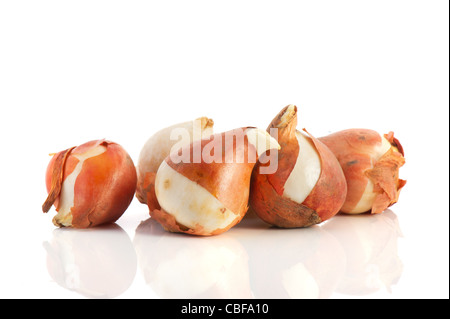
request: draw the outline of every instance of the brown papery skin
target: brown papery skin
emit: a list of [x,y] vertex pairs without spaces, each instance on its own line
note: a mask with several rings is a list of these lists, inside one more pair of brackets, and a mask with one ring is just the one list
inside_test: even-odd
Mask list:
[[[285,228],[307,227],[323,222],[338,213],[345,200],[347,189],[344,175],[340,166],[332,152],[322,143],[308,133],[319,155],[321,162],[321,173],[315,186],[303,203],[297,203],[283,196],[284,186],[297,161],[299,146],[296,135],[297,115],[297,108],[290,109],[288,105],[276,116],[268,128],[278,128],[278,141],[281,147],[278,153],[278,169],[274,174],[266,175],[260,173],[260,169],[264,164],[258,163],[252,175],[250,204],[260,218],[272,225]],[[266,156],[271,156],[270,152],[266,152]],[[262,157],[261,162],[267,160]]]
[[[88,228],[107,223],[115,222],[123,214],[130,204],[133,198],[136,188],[137,178],[135,166],[131,158],[125,150],[118,144],[104,140],[94,140],[81,145],[73,149],[65,162],[63,181],[71,174],[79,161],[74,155],[78,154],[82,154],[90,149],[99,145],[106,147],[106,151],[96,156],[86,159],[83,164],[81,171],[77,177],[74,188],[74,205],[71,210],[72,217],[72,225],[69,227],[78,228]],[[54,164],[57,153],[49,163],[46,175],[46,181],[47,191],[50,191],[52,183],[52,172],[56,168]],[[54,205],[57,211],[59,211],[59,199],[55,200]],[[64,226],[57,224],[54,219],[54,223],[58,226]]]
[[404,165],[405,161],[403,148],[399,141],[394,137],[394,133],[390,132],[384,136],[392,145],[391,149],[379,159],[375,159],[376,153],[376,148],[380,146],[382,142],[382,138],[378,132],[368,129],[347,129],[319,138],[335,155],[339,162],[344,172],[346,178],[348,190],[346,199],[341,211],[345,213],[349,212],[357,205],[363,194],[370,179],[374,185],[374,192],[378,193],[370,213],[380,213],[398,201],[400,191],[407,182],[399,178],[399,168]]
[[315,210],[323,221],[328,220],[339,212],[343,204],[344,204],[347,192],[347,185],[344,174],[336,158],[329,148],[323,143],[308,133],[314,144],[319,154],[321,161],[321,174],[315,186],[303,203],[305,205]]
[[146,172],[142,181],[138,181],[138,188],[136,196],[141,203],[146,203],[149,208],[149,212],[161,209],[156,196],[155,187],[156,172]]
[[[268,127],[267,130],[273,137],[277,139],[281,149],[278,153],[278,169],[273,173],[267,175],[267,180],[281,197],[284,191],[284,185],[295,165],[298,157],[299,150],[299,146],[296,135],[297,129],[297,109],[296,105],[292,110],[286,105],[272,121]],[[270,130],[276,129],[277,134],[276,135]],[[272,156],[268,153],[269,158]]]
[[[240,128],[232,131],[214,135],[209,138],[194,142],[190,145],[180,150],[179,155],[183,152],[190,152],[191,156],[190,162],[186,162],[174,163],[169,155],[165,160],[169,166],[182,175],[195,182],[204,188],[220,201],[226,207],[238,216],[227,228],[219,229],[210,234],[203,233],[201,225],[197,229],[192,229],[178,223],[172,215],[162,209],[156,209],[150,212],[151,217],[156,219],[166,230],[174,232],[180,232],[198,235],[216,235],[224,232],[241,221],[248,209],[249,192],[251,175],[255,162],[248,161],[248,153],[257,153],[253,145],[249,144],[247,138],[244,133],[246,128]],[[205,146],[215,141],[217,142],[222,141],[222,156],[219,156],[220,160],[216,160],[210,163],[203,162],[203,156],[200,163],[194,163],[193,159],[194,150],[199,149],[204,150]],[[237,141],[241,140],[244,143],[239,143],[235,142],[232,153],[225,152],[225,134],[235,134]],[[245,160],[241,163],[231,159],[231,154],[234,159],[241,158]]]
[[322,220],[319,216],[316,211],[304,205],[300,204],[278,194],[275,189],[268,180],[268,174],[259,174],[255,167],[252,178],[250,201],[250,205],[255,212],[261,219],[270,224],[279,227],[285,228],[308,227],[322,222]]

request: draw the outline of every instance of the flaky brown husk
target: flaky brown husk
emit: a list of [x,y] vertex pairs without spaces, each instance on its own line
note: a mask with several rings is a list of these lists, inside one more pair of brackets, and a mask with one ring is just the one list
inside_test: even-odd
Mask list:
[[[297,161],[299,151],[299,144],[296,136],[297,114],[297,107],[287,106],[276,116],[268,128],[269,134],[271,128],[278,128],[278,141],[281,147],[278,153],[278,170],[272,174],[261,174],[260,168],[269,164],[261,164],[265,162],[269,163],[276,158],[269,159],[262,157],[254,170],[252,176],[250,200],[250,205],[261,219],[272,225],[285,228],[308,227],[322,222],[337,214],[345,199],[347,189],[343,172],[333,153],[322,143],[305,130],[311,139],[319,155],[321,162],[321,173],[315,186],[303,203],[298,203],[283,196],[284,186]],[[275,155],[267,152],[265,156],[270,158]]]
[[388,152],[381,157],[375,164],[373,168],[366,171],[365,175],[371,180],[374,185],[374,192],[377,193],[370,213],[375,214],[381,213],[391,206],[398,202],[401,189],[405,186],[406,180],[399,179],[399,168],[404,165],[405,161],[404,157],[398,152],[391,148]]
[[[266,130],[275,138],[276,138],[280,146],[280,150],[277,155],[272,153],[268,154],[269,158],[268,164],[274,160],[278,160],[278,168],[273,174],[267,174],[267,180],[274,188],[277,193],[281,196],[284,191],[284,186],[286,181],[294,167],[298,157],[299,150],[299,146],[296,135],[297,119],[297,106],[292,107],[288,105],[280,111],[278,115],[274,118]],[[256,168],[262,165],[258,163]],[[275,158],[272,158],[274,155],[279,157]],[[275,128],[276,132],[272,131]],[[265,161],[268,161],[262,157]]]
[[139,187],[139,191],[136,192],[136,196],[141,203],[146,203],[148,207],[150,212],[161,208],[158,202],[155,191],[155,184],[156,172],[148,172],[144,175],[144,179],[138,182]]
[[285,228],[308,227],[322,222],[322,220],[316,211],[306,206],[293,201],[278,194],[275,189],[270,183],[267,174],[259,174],[255,168],[252,178],[252,183],[250,199],[250,205],[255,212],[261,219],[270,224],[279,227]]
[[399,169],[405,164],[404,151],[400,141],[394,137],[394,133],[390,132],[383,135],[392,145],[388,152],[376,161],[372,158],[372,151],[375,146],[381,144],[381,136],[375,131],[367,129],[346,129],[318,139],[328,146],[335,155],[339,162],[344,172],[348,187],[347,197],[341,211],[348,214],[356,206],[365,190],[369,180],[373,183],[376,196],[370,212],[374,214],[380,213],[397,202],[399,198],[400,191],[407,182],[399,178]]
[[323,221],[327,220],[337,214],[345,201],[347,190],[347,186],[344,174],[336,158],[326,145],[321,142],[310,134],[304,129],[308,134],[313,142],[319,154],[321,161],[321,173],[319,179],[311,192],[304,201],[303,204],[315,210],[319,215]]

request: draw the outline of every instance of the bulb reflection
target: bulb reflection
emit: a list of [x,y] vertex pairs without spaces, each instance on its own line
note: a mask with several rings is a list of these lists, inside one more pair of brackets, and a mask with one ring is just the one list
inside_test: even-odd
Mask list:
[[378,291],[383,288],[391,292],[391,286],[397,283],[403,270],[403,265],[398,255],[398,238],[401,237],[401,233],[397,217],[390,209],[381,214],[343,215],[338,215],[328,221],[323,227],[338,239],[345,251],[347,260],[347,265],[345,273],[337,289],[337,292],[350,295],[367,295]]
[[286,229],[272,228],[260,229],[254,228],[252,238],[243,237],[249,256],[251,287],[256,298],[311,299],[317,299],[328,298],[336,288],[345,271],[346,260],[344,251],[337,240],[330,234],[319,227],[314,226],[309,228],[297,229]]
[[138,225],[133,243],[138,257],[138,263],[147,283],[157,295],[163,298],[300,298],[320,299],[333,297],[334,293],[353,295],[365,295],[373,293],[384,287],[388,289],[400,279],[403,266],[397,253],[397,242],[400,232],[396,215],[389,210],[377,215],[338,215],[323,224],[307,228],[297,229],[282,229],[269,226],[256,216],[249,214],[240,223],[224,234],[210,237],[189,236],[167,232],[156,222],[150,218]]
[[129,288],[135,277],[137,265],[137,258],[131,241],[127,233],[116,224],[112,224],[88,229],[57,228],[53,231],[51,240],[43,244],[47,254],[47,269],[53,280],[61,286],[90,298],[113,298],[118,296]]
[[227,234],[209,237],[197,237],[171,233],[164,231],[158,223],[149,218],[138,226],[134,240],[134,244],[138,257],[138,263],[146,282],[160,298],[252,298],[249,282],[248,271],[248,256],[241,244]]

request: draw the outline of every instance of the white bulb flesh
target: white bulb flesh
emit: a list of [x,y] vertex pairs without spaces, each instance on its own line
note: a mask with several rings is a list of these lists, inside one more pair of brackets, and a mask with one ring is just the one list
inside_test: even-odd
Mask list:
[[[366,187],[359,201],[352,210],[351,210],[346,213],[353,214],[357,214],[366,212],[371,210],[373,204],[377,194],[373,192],[374,186],[373,182],[369,179],[367,183]],[[374,165],[392,146],[386,138],[382,136],[382,141],[379,146],[374,148],[372,160],[372,168]]]
[[62,184],[59,200],[58,211],[57,215],[54,218],[59,224],[68,227],[72,225],[72,217],[71,210],[74,206],[75,188],[75,184],[76,180],[82,169],[84,162],[88,159],[99,155],[106,152],[106,147],[102,145],[98,145],[92,148],[81,154],[70,154],[79,160],[73,171],[67,176]]
[[369,211],[372,207],[372,205],[375,199],[376,195],[377,194],[373,192],[373,187],[374,187],[373,183],[369,180],[368,181],[366,187],[359,201],[352,210],[351,210],[346,213],[353,214],[357,214]]
[[258,157],[270,149],[280,149],[278,142],[266,131],[256,128],[247,128],[245,132],[249,143],[255,147],[256,151]]
[[283,196],[288,198],[300,204],[304,202],[304,201],[314,188],[321,174],[321,161],[318,152],[311,139],[301,132],[297,131],[296,134],[297,140],[299,144],[299,152],[297,160],[293,169],[285,183]]
[[143,147],[140,153],[137,168],[138,176],[142,179],[146,172],[156,172],[159,166],[170,153],[174,149],[178,150],[194,141],[211,136],[213,133],[213,127],[212,120],[203,117],[195,120],[181,123],[162,129],[149,138]]
[[220,201],[204,188],[195,182],[177,172],[163,160],[158,170],[155,181],[155,190],[158,201],[160,205],[164,210],[175,218],[177,222],[192,229],[196,229],[201,225],[203,234],[212,234],[215,230],[225,228],[231,224],[238,216],[233,212],[224,206]]

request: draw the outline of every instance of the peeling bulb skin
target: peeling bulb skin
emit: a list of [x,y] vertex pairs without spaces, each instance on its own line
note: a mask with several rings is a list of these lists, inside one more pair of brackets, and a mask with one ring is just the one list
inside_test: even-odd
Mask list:
[[[241,221],[248,209],[249,188],[252,171],[258,157],[258,152],[262,152],[262,146],[266,147],[265,151],[271,147],[278,148],[278,143],[263,130],[256,129],[242,128],[214,135],[209,138],[194,142],[180,150],[180,153],[186,152],[192,156],[188,161],[176,162],[176,154],[167,157],[160,166],[156,175],[155,184],[156,197],[161,208],[150,212],[151,217],[160,223],[167,231],[206,236],[216,235],[226,231]],[[200,151],[202,155],[199,161],[195,161],[195,150]],[[268,139],[269,142],[256,145],[254,141]],[[233,141],[230,145],[226,142],[231,135]]]
[[136,194],[137,199],[142,203],[148,205],[150,210],[159,209],[160,207],[157,201],[154,188],[156,173],[161,163],[170,153],[173,148],[178,149],[189,144],[194,141],[211,136],[213,133],[213,120],[206,117],[202,117],[194,120],[176,124],[158,131],[147,140],[140,153],[137,168],[137,176],[138,180]]
[[335,155],[339,162],[344,172],[346,178],[348,190],[345,202],[341,209],[342,213],[355,214],[370,212],[374,214],[380,213],[397,202],[399,197],[400,191],[407,182],[399,178],[399,170],[405,163],[403,147],[395,137],[393,131],[387,134],[381,135],[376,131],[367,129],[347,129],[319,138],[322,142],[328,146]]
[[297,123],[297,109],[295,105],[288,105],[274,118],[267,130],[270,132],[277,128],[278,141],[281,147],[278,153],[278,169],[273,174],[262,174],[262,168],[275,158],[269,152],[261,157],[252,174],[250,204],[260,218],[272,225],[285,228],[308,227],[323,222],[338,213],[345,199],[347,190],[344,174],[333,153],[321,142],[304,129],[302,133],[296,129]]
[[[94,140],[54,155],[48,166],[46,174],[46,184],[49,196],[43,206],[43,211],[47,213],[53,204],[58,214],[52,219],[55,226],[62,227],[87,228],[114,222],[121,217],[133,199],[136,188],[137,179],[135,166],[130,156],[119,144],[105,140]],[[64,160],[60,159],[64,152]]]

